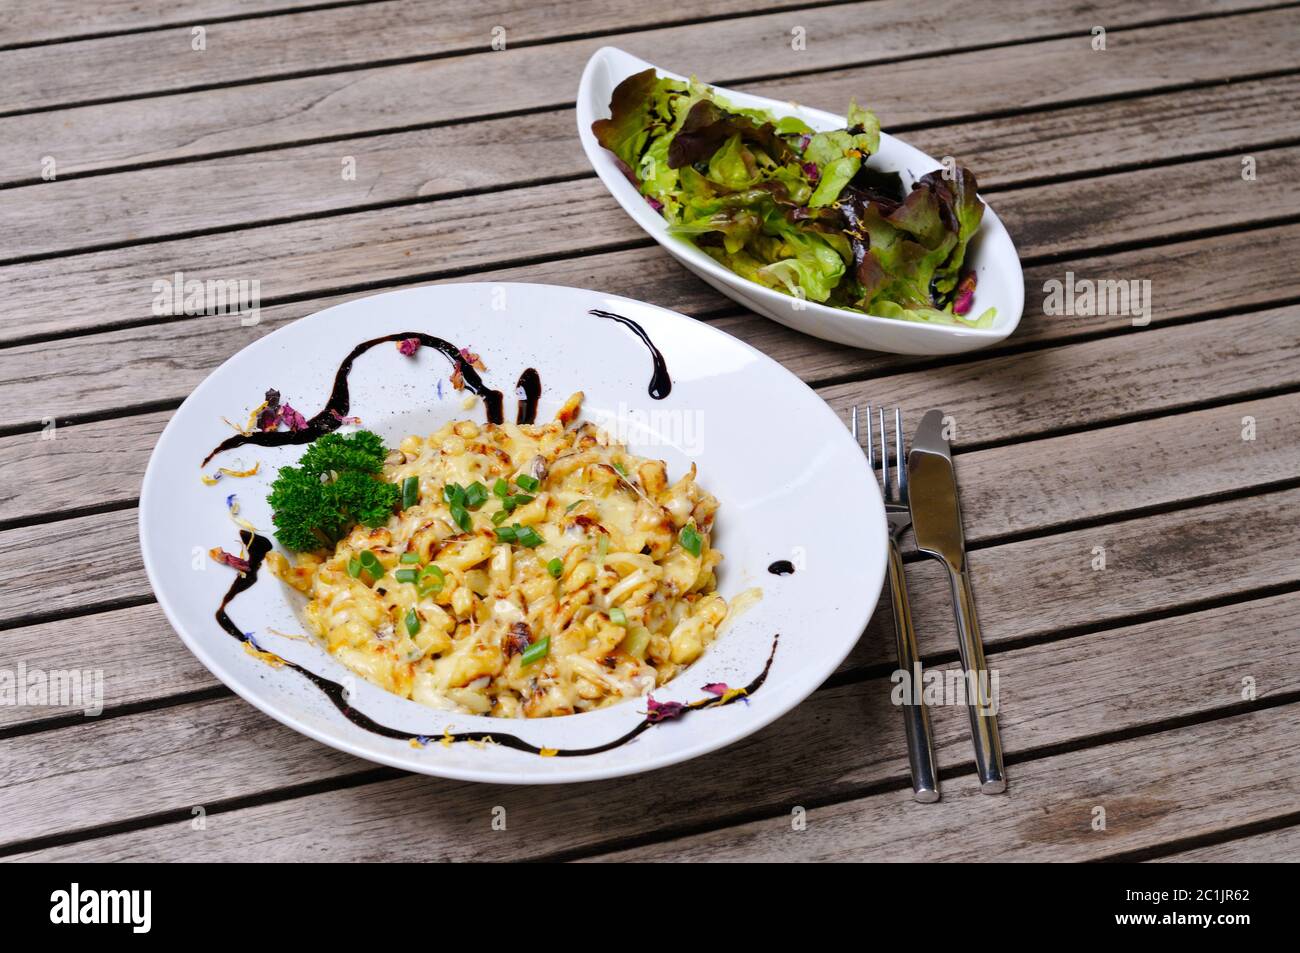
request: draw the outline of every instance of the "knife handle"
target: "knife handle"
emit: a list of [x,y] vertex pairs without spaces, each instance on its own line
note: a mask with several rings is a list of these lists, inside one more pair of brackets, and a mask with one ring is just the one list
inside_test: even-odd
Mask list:
[[967,570],[948,566],[952,586],[954,611],[959,632],[959,650],[967,681],[967,696],[977,772],[982,792],[988,794],[1002,793],[1006,788],[1002,749],[996,715],[989,696],[989,680],[972,588]]
[[896,636],[899,669],[907,673],[907,684],[911,689],[902,706],[910,770],[915,800],[922,803],[933,803],[940,799],[933,740],[927,708],[919,701],[913,703],[913,699],[919,695],[922,687],[920,683],[921,667],[912,621],[902,558],[897,542],[891,537],[889,543],[889,579]]

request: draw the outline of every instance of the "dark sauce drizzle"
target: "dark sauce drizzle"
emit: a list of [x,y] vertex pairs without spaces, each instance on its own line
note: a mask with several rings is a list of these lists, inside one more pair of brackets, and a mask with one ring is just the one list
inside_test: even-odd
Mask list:
[[249,444],[267,447],[306,444],[341,427],[341,418],[349,415],[350,399],[348,378],[355,360],[367,351],[380,344],[415,338],[423,345],[439,351],[459,369],[467,390],[483,399],[488,423],[503,423],[503,398],[501,392],[487,387],[474,367],[463,359],[458,348],[443,339],[421,332],[398,332],[358,344],[346,357],[337,370],[330,396],[324,408],[307,421],[307,426],[299,430],[256,431],[249,434],[235,434],[214,448],[203,461],[204,467],[219,453]]
[[672,382],[662,354],[639,324],[631,319],[621,315],[593,308],[588,314],[617,321],[632,330],[648,348],[652,356],[653,372],[648,391],[652,399],[661,400],[667,397],[671,391]]
[[[569,757],[590,756],[614,749],[631,741],[657,723],[648,715],[627,732],[606,743],[582,749],[542,749],[514,735],[489,731],[450,733],[434,736],[423,736],[413,732],[399,730],[380,724],[348,704],[345,689],[341,684],[312,672],[282,657],[282,665],[297,672],[320,689],[344,717],[360,728],[385,737],[402,740],[494,743],[527,753]],[[244,633],[229,616],[227,609],[233,599],[254,585],[265,556],[273,548],[270,539],[242,529],[240,535],[248,553],[248,571],[238,576],[225,594],[216,613],[216,620],[227,633],[238,640],[258,648],[250,633]],[[777,634],[763,669],[741,692],[701,699],[684,705],[685,711],[722,707],[754,694],[765,681],[773,661],[779,640]]]
[[790,560],[779,560],[770,564],[768,568],[768,572],[775,575],[789,575],[794,574],[795,568]]
[[541,393],[541,383],[540,376],[534,368],[528,368],[521,374],[516,385],[517,407],[517,424],[535,424],[538,400]]

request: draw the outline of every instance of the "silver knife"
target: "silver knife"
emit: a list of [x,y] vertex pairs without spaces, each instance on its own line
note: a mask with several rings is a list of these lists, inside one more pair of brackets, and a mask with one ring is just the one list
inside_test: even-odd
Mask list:
[[967,697],[977,770],[982,792],[991,794],[1004,792],[1006,785],[1002,751],[995,711],[989,691],[989,680],[967,564],[958,493],[949,444],[943,433],[943,411],[931,410],[924,416],[912,440],[908,456],[909,497],[914,535],[918,550],[941,561],[949,573],[962,662],[967,681]]

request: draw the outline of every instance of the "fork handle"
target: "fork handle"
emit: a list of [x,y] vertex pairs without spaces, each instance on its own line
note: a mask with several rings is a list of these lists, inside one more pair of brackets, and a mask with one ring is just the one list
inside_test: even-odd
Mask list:
[[934,803],[940,798],[932,733],[927,709],[919,700],[921,666],[913,627],[901,553],[897,541],[891,537],[889,541],[889,577],[896,636],[899,669],[908,675],[904,684],[911,688],[902,706],[910,770],[915,800],[924,803]]
[[989,696],[989,680],[972,588],[968,572],[948,565],[952,589],[954,612],[959,632],[959,652],[967,680],[968,712],[971,726],[977,772],[982,792],[988,794],[1002,793],[1007,788],[1000,737],[995,711]]

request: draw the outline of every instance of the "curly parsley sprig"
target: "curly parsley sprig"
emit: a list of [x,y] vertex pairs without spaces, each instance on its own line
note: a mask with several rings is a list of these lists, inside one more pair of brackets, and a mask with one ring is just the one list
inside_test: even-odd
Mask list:
[[376,528],[387,522],[401,496],[401,487],[378,478],[387,453],[380,438],[374,433],[362,430],[348,435],[326,434],[312,444],[295,467],[281,467],[269,497],[278,541],[288,549],[300,551],[331,548],[358,523]]

